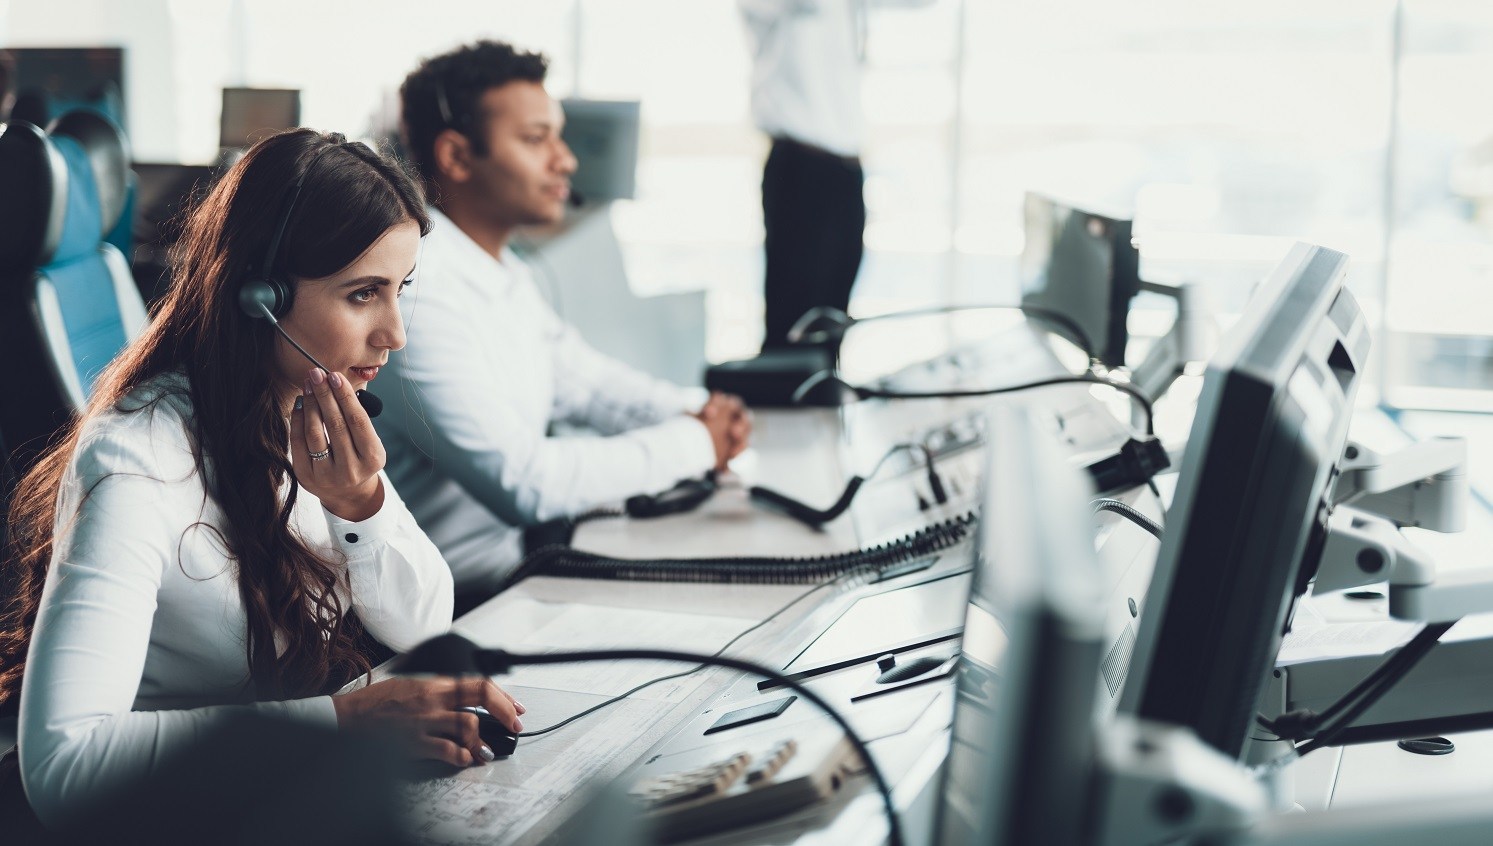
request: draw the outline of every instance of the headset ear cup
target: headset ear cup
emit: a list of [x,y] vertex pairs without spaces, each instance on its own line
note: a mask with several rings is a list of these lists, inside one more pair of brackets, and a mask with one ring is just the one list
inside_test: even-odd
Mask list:
[[274,293],[275,301],[272,311],[278,319],[286,317],[291,309],[293,297],[293,290],[283,278],[273,276],[266,279],[265,282]]
[[262,306],[278,319],[285,316],[290,309],[290,290],[281,280],[271,277],[255,279],[245,283],[239,291],[239,306],[249,317],[264,318]]

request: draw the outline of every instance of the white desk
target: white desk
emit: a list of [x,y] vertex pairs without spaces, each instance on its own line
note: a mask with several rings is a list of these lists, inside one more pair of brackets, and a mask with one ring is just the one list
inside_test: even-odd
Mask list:
[[[531,843],[549,837],[586,807],[585,788],[618,775],[712,698],[756,695],[737,674],[709,671],[656,686],[548,736],[521,739],[514,757],[416,787],[412,810],[427,843]],[[464,616],[453,628],[480,644],[522,651],[630,646],[673,647],[708,653],[811,588],[807,585],[732,585],[580,580],[534,576]],[[629,558],[743,555],[813,555],[858,549],[968,510],[978,501],[977,468],[983,464],[983,450],[973,448],[939,463],[941,475],[962,480],[946,506],[920,512],[915,491],[924,477],[921,469],[893,468],[867,484],[849,513],[818,530],[747,503],[742,490],[717,496],[696,512],[647,521],[601,520],[582,525],[573,543],[578,549]],[[990,401],[863,402],[841,410],[758,412],[755,448],[740,470],[746,482],[766,485],[818,506],[837,499],[849,474],[867,472],[888,446],[933,423],[972,414]],[[525,728],[545,726],[644,680],[683,668],[600,664],[529,668],[498,681],[528,707]],[[782,666],[858,597],[876,588],[851,581],[823,589],[732,649],[730,654]],[[1084,386],[1066,384],[996,401],[1037,403],[1061,416],[1063,432],[1076,452],[1119,445],[1127,431]],[[846,791],[840,800],[748,834],[749,842],[829,842],[877,818],[875,792]],[[948,722],[946,691],[928,686],[928,701],[892,735],[872,743],[873,753],[895,780],[917,769]],[[1007,383],[1037,378],[1058,368],[1033,331],[1025,330],[999,338],[993,357],[1009,363]],[[967,547],[938,560],[935,571],[968,568]],[[824,690],[848,698],[849,685],[863,685],[846,675],[826,679]],[[868,708],[853,721],[883,727],[887,718]]]

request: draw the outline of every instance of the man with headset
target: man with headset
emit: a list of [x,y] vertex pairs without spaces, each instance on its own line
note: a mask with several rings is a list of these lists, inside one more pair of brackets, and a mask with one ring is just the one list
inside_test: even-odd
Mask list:
[[[410,344],[390,360],[386,410],[377,423],[389,454],[387,472],[453,569],[460,607],[495,591],[522,557],[522,526],[571,515],[637,494],[662,491],[682,479],[722,467],[748,443],[751,419],[738,399],[674,385],[643,374],[594,350],[544,302],[526,266],[507,245],[517,226],[558,222],[563,217],[576,160],[560,137],[564,114],[543,88],[547,58],[486,40],[427,60],[401,86],[403,142],[426,183],[433,226],[422,251],[419,290],[404,299]],[[582,424],[596,436],[551,436],[549,426],[556,421]]]

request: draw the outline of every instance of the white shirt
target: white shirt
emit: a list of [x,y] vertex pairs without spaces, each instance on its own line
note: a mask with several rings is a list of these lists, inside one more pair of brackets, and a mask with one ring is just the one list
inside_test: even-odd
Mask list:
[[[56,826],[81,801],[152,770],[165,756],[193,742],[233,709],[247,708],[336,727],[335,711],[328,695],[283,702],[253,702],[246,652],[247,625],[234,568],[213,528],[226,525],[220,508],[207,493],[194,465],[186,423],[192,413],[188,395],[168,392],[153,408],[140,408],[165,387],[185,389],[185,377],[169,373],[132,392],[122,404],[137,411],[111,410],[87,422],[59,492],[54,551],[30,645],[20,701],[19,744],[21,775],[30,803],[44,823]],[[451,577],[436,548],[421,531],[386,478],[382,509],[370,519],[352,524],[331,514],[304,488],[299,491],[290,526],[312,548],[333,560],[345,555],[350,587],[343,606],[354,610],[371,634],[398,651],[449,629],[453,602]]]
[[[579,513],[635,494],[657,492],[712,468],[715,451],[705,426],[685,413],[699,410],[707,398],[704,390],[684,388],[647,375],[593,350],[542,298],[526,265],[508,249],[496,260],[440,212],[431,209],[433,229],[424,242],[418,282],[401,300],[407,324],[407,346],[395,354],[373,387],[386,405],[376,423],[389,455],[387,471],[455,573],[457,590],[495,590],[521,558],[521,526]],[[552,420],[584,425],[599,435],[553,437],[547,434]]]
[[861,151],[864,133],[860,81],[862,40],[860,29],[865,14],[860,0],[737,0],[748,29],[752,53],[751,109],[755,126],[768,135],[793,139],[845,156],[857,156]]

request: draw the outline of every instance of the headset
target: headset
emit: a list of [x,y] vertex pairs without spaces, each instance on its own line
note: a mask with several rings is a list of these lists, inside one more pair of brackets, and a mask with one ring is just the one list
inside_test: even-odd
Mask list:
[[[243,312],[250,317],[267,319],[279,334],[312,363],[326,373],[332,372],[318,361],[283,329],[278,319],[289,313],[292,304],[294,289],[285,276],[276,272],[281,243],[296,203],[302,191],[307,177],[323,154],[337,145],[329,144],[316,151],[289,192],[264,258],[239,290],[238,303]],[[365,390],[358,390],[355,397],[371,419],[377,417],[383,409],[383,402],[376,396]]]
[[[445,127],[465,135],[464,130],[458,126],[447,96],[444,83],[437,77],[433,79],[437,109]],[[572,184],[566,202],[573,208],[582,208],[587,200]],[[464,111],[462,123],[466,123],[470,113]]]

